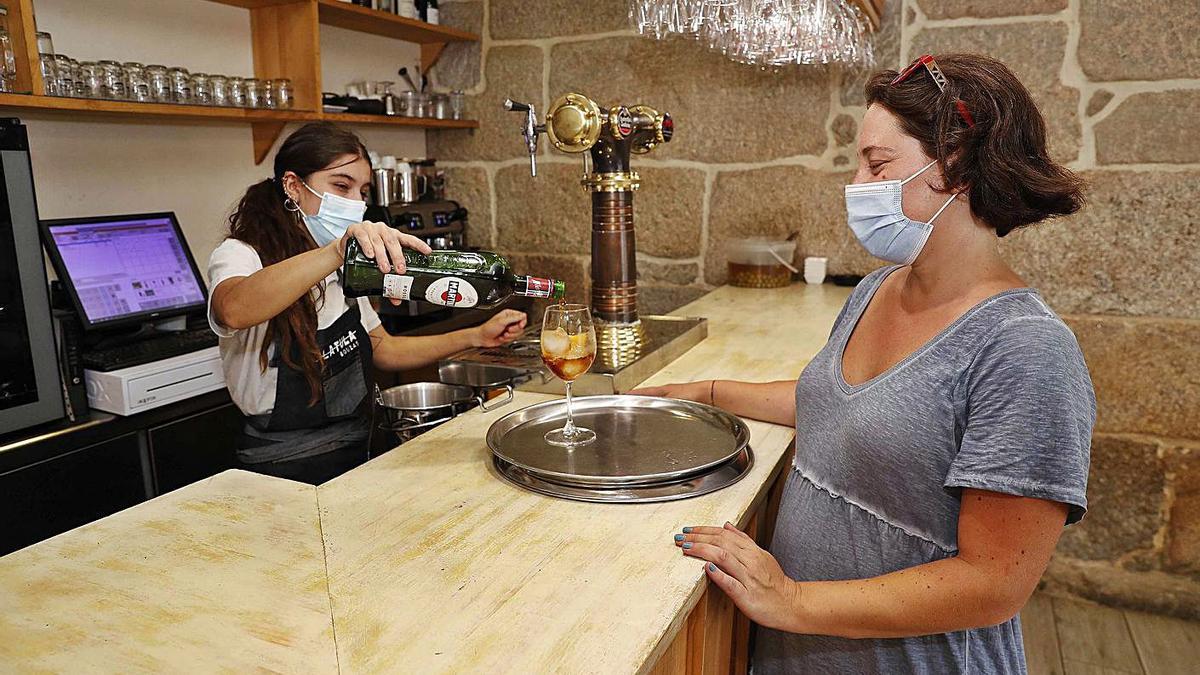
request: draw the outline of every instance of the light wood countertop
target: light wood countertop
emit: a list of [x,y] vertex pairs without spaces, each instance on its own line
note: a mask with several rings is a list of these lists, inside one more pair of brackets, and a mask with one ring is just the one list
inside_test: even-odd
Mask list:
[[[682,558],[670,539],[683,525],[745,521],[762,500],[794,434],[788,427],[749,421],[756,463],[748,477],[730,487],[698,498],[660,504],[588,504],[550,498],[517,489],[495,476],[483,438],[491,422],[521,407],[554,397],[519,392],[514,402],[491,413],[472,411],[318,488],[239,471],[226,472],[0,559],[0,663],[18,670],[76,671],[267,670],[282,672],[643,672],[651,667],[670,643],[707,584],[699,561]],[[778,290],[719,289],[675,313],[709,318],[709,337],[648,381],[652,383],[717,378],[763,381],[796,377],[823,343],[850,289],[798,285]]]

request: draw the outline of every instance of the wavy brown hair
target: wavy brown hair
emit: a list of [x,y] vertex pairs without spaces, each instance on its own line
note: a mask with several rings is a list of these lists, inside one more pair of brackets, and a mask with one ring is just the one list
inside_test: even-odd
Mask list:
[[[367,149],[354,133],[328,122],[314,122],[301,127],[285,139],[274,159],[273,176],[249,187],[229,218],[229,237],[245,242],[256,250],[264,267],[313,249],[315,245],[302,222],[299,213],[285,206],[286,195],[283,189],[283,175],[290,170],[306,181],[313,173],[329,167],[339,158],[350,155],[368,158]],[[302,372],[310,390],[310,407],[321,399],[324,360],[317,344],[317,306],[324,301],[324,283],[320,283],[314,292],[307,293],[269,321],[259,358],[263,372],[268,368],[268,349],[277,343],[277,353],[284,364]]]
[[[943,93],[923,67],[898,84],[891,84],[898,71],[887,70],[874,74],[864,88],[868,104],[879,104],[898,117],[905,132],[917,139],[928,156],[936,159],[946,180],[944,191],[967,191],[972,213],[1003,237],[1015,229],[1052,217],[1075,213],[1084,205],[1083,181],[1071,171],[1048,158],[1045,121],[1029,93],[1009,68],[999,61],[983,55],[956,53],[935,55],[936,62],[948,81]],[[969,125],[956,107],[955,99],[963,101],[975,125]]]

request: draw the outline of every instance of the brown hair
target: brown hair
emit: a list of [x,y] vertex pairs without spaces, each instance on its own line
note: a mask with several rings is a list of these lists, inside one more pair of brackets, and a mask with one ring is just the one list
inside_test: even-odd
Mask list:
[[[258,253],[264,267],[316,248],[302,223],[298,211],[289,209],[283,187],[283,175],[290,170],[306,181],[310,175],[328,167],[341,156],[350,155],[368,158],[367,149],[354,133],[328,122],[308,123],[294,132],[283,143],[275,156],[273,176],[249,187],[229,218],[230,237],[251,245]],[[317,303],[325,301],[323,282],[315,293],[307,293],[269,321],[259,358],[261,368],[265,371],[268,365],[268,349],[278,340],[277,353],[284,364],[301,371],[310,389],[310,407],[320,399],[324,360],[316,341],[317,325]],[[299,348],[300,363],[293,358],[293,345]]]
[[[864,88],[868,104],[880,104],[900,119],[904,131],[918,140],[926,154],[937,160],[945,179],[944,192],[968,191],[971,212],[1003,237],[1016,228],[1036,223],[1049,217],[1072,214],[1083,206],[1083,181],[1071,171],[1048,158],[1044,119],[1024,86],[1004,64],[987,56],[960,53],[936,55],[936,61],[947,81],[944,93],[922,67],[900,83],[890,84],[899,74],[891,69],[874,74]],[[955,102],[961,99],[974,125],[969,124]]]

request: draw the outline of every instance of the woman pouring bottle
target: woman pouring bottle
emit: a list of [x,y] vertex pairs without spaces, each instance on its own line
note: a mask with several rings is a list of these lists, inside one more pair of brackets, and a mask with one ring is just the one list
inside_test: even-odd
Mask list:
[[503,345],[522,335],[526,322],[525,314],[506,309],[481,326],[434,336],[402,337],[389,335],[366,298],[348,299],[343,293],[338,274],[350,238],[386,272],[404,272],[404,246],[428,254],[427,244],[380,223],[362,222],[372,173],[366,148],[354,134],[330,123],[310,123],[288,136],[275,156],[273,177],[249,187],[229,219],[230,236],[213,251],[209,264],[210,295],[209,324],[220,337],[220,352],[229,393],[247,419],[237,452],[241,468],[318,485],[368,459],[365,403],[372,388],[371,366],[396,371],[424,366],[465,348]]

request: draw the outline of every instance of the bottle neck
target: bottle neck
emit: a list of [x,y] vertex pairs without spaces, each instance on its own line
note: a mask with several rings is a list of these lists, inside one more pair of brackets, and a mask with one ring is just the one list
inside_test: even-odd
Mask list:
[[514,292],[518,295],[527,297],[544,298],[558,300],[565,296],[565,287],[563,282],[557,280],[527,276],[515,276]]

